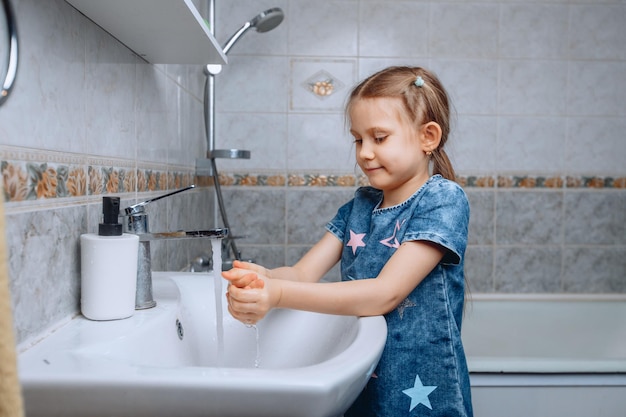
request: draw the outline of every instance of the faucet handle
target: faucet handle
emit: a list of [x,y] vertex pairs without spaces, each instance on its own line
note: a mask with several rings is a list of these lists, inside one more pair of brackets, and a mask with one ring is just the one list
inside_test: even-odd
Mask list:
[[195,188],[195,185],[190,185],[190,186],[180,189],[174,191],[151,199],[135,204],[125,208],[125,215],[128,216],[142,213],[146,212],[144,208],[147,204],[179,193],[185,191]]

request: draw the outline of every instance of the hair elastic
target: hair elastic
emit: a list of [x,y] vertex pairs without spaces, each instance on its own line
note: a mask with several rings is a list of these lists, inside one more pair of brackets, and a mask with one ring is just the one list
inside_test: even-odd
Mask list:
[[422,87],[425,83],[425,82],[421,76],[417,76],[416,81],[415,79],[414,84],[418,87]]

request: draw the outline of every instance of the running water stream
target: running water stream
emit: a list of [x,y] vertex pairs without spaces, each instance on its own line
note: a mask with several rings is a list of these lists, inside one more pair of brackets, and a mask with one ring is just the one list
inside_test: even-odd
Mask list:
[[224,327],[223,325],[222,284],[223,279],[221,275],[222,268],[221,247],[221,239],[211,239],[212,253],[212,260],[214,276],[214,290],[216,314],[217,351],[217,367],[221,366],[223,362],[224,350]]
[[[223,292],[223,287],[222,285],[223,279],[221,275],[222,268],[221,249],[221,240],[217,239],[211,239],[212,251],[212,258],[214,275],[214,290],[216,314],[217,351],[217,366],[223,366],[224,344],[223,308],[222,302]],[[260,353],[259,330],[256,325],[246,325],[246,327],[254,329],[256,340],[256,353],[254,365],[257,369],[260,365]]]
[[260,347],[259,330],[257,326],[258,325],[254,325],[250,324],[251,325],[246,325],[246,327],[251,328],[255,330],[256,344],[256,353],[255,360],[254,364],[255,368],[259,368],[260,364]]

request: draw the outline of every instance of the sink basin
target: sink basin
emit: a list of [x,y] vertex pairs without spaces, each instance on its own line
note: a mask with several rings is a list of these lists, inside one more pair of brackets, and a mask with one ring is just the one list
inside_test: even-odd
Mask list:
[[155,308],[136,312],[130,319],[96,322],[78,316],[34,345],[23,350],[17,357],[27,416],[44,416],[213,416],[224,417],[269,416],[274,417],[341,416],[364,387],[381,355],[386,337],[386,323],[381,316],[361,318],[329,315],[291,310],[274,310],[254,328],[245,326],[228,315],[225,297],[226,281],[211,274],[155,272],[153,278]]

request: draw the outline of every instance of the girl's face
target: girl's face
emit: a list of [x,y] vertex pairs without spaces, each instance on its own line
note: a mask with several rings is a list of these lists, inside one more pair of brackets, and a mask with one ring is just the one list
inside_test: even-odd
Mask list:
[[423,127],[414,126],[404,114],[401,100],[396,98],[374,98],[372,99],[360,99],[353,103],[349,115],[351,126],[350,131],[355,140],[357,162],[373,187],[382,190],[384,194],[382,208],[399,204],[406,200],[429,179],[429,162],[425,152],[430,149],[424,136],[425,132]]

